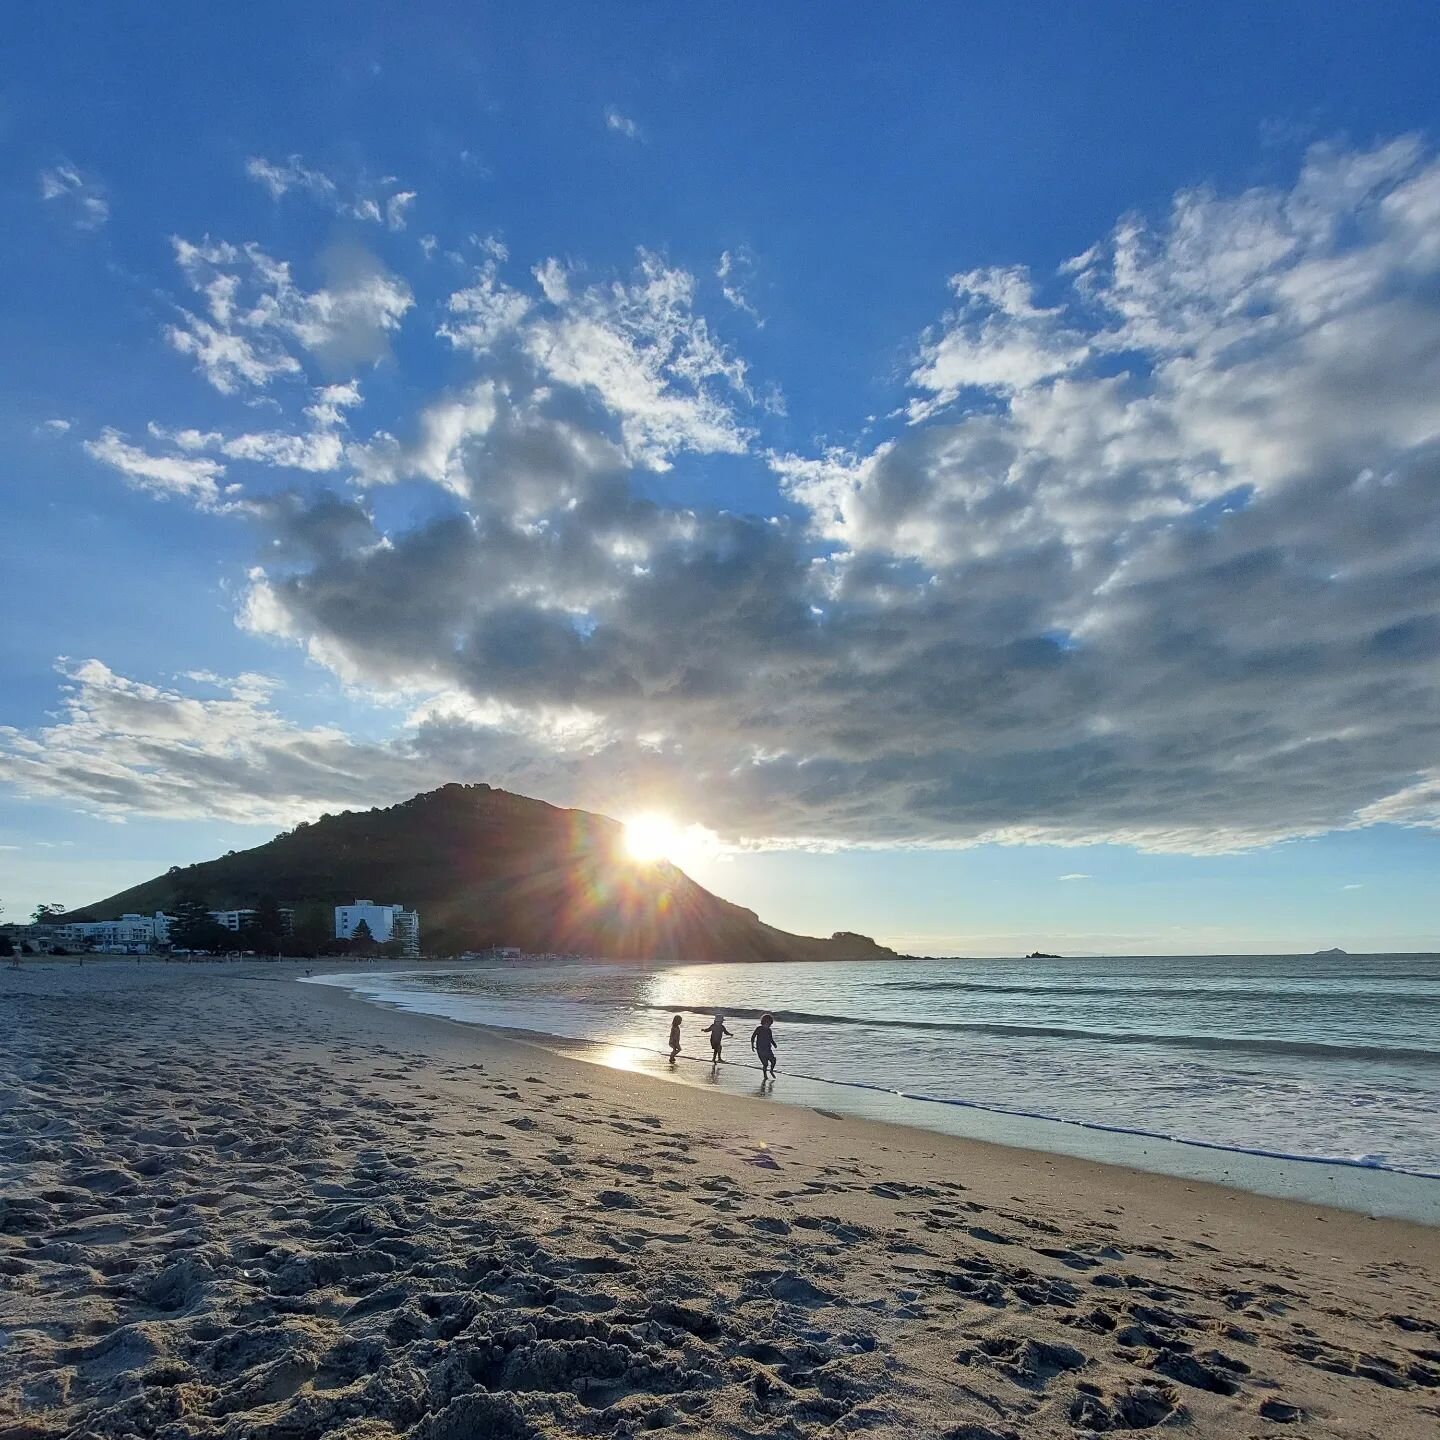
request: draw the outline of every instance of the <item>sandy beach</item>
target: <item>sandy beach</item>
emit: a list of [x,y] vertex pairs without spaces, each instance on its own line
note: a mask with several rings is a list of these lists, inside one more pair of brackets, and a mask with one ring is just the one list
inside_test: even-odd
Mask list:
[[295,983],[303,966],[185,965],[114,960],[0,971],[0,1437],[343,1437],[347,1440],[636,1435],[1044,1437],[1167,1427],[1199,1436],[1431,1437],[1440,1424],[1440,1232],[1428,1228],[664,1083],[568,1058],[466,1026],[372,1007],[341,990]]

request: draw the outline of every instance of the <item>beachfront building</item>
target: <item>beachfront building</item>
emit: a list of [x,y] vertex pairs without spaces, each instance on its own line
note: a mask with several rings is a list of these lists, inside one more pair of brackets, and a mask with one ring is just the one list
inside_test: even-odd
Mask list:
[[[210,912],[212,920],[233,933],[238,933],[252,926],[258,921],[259,913],[255,908],[242,908],[231,910]],[[285,907],[279,907],[278,911],[281,921],[281,933],[288,935],[293,931],[293,910]]]
[[385,943],[393,939],[401,942],[405,956],[418,956],[420,952],[419,912],[391,904],[378,904],[370,900],[357,899],[352,905],[335,906],[335,938],[345,940],[351,939],[362,920],[367,926],[371,936],[377,943]]
[[[171,929],[175,922],[173,916],[157,910],[153,915],[126,913],[117,918],[38,925],[9,927],[12,932],[24,931],[20,939],[12,938],[14,944],[28,944],[35,950],[48,950],[57,947],[67,950],[138,954],[162,950],[171,943]],[[216,923],[238,936],[258,919],[258,911],[251,907],[232,910],[208,912]],[[281,907],[280,912],[282,933],[288,935],[293,928],[293,910]]]
[[0,925],[0,934],[9,939],[16,953],[51,954],[55,949],[69,950],[64,933],[67,927],[53,924],[16,922]]
[[117,919],[69,922],[57,928],[60,940],[67,948],[96,950],[117,953],[147,953],[168,942],[171,917],[156,911],[152,916],[128,912]]

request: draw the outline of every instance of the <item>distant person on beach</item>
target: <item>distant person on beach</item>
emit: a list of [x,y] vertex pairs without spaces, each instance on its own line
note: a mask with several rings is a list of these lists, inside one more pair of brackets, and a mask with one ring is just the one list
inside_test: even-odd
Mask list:
[[681,1036],[682,1018],[681,1014],[676,1014],[673,1018],[670,1030],[669,1044],[670,1052],[669,1057],[671,1064],[675,1062],[681,1050]]
[[722,1051],[723,1039],[727,1037],[733,1038],[732,1034],[725,1026],[723,1015],[717,1015],[710,1026],[705,1028],[703,1032],[710,1036],[713,1062],[719,1064],[722,1058]]
[[771,1014],[767,1013],[762,1016],[759,1024],[753,1032],[750,1038],[751,1047],[761,1061],[762,1077],[773,1077],[776,1066],[775,1057],[776,1043],[773,1031],[774,1020]]

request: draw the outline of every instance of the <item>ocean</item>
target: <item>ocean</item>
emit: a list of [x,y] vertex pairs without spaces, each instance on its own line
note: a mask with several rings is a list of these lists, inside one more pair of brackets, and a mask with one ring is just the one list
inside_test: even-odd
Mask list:
[[[321,977],[389,1005],[544,1037],[609,1063],[731,1089],[758,1091],[760,1076],[747,1040],[761,1012],[774,1014],[781,1069],[770,1098],[1016,1143],[1132,1162],[1167,1147],[1117,1148],[1118,1140],[1178,1142],[1194,1149],[1390,1172],[1440,1181],[1440,955],[1302,956],[1274,955],[782,964],[639,965],[543,961],[445,966]],[[725,1066],[712,1073],[704,1027],[717,1012],[730,1020]],[[684,1052],[673,1072],[664,1058],[671,1015],[683,1015]],[[1151,1167],[1207,1176],[1221,1167],[1212,1154],[1190,1169],[1160,1162]]]

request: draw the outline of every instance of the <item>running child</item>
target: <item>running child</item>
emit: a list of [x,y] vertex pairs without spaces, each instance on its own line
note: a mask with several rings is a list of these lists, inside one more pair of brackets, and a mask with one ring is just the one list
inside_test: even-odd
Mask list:
[[761,1061],[762,1071],[762,1078],[767,1077],[773,1078],[776,1067],[775,1055],[776,1045],[773,1029],[774,1020],[771,1014],[767,1013],[762,1016],[759,1024],[753,1032],[750,1038],[751,1047]]
[[721,1062],[723,1039],[727,1037],[733,1038],[732,1033],[726,1028],[723,1015],[717,1015],[710,1026],[704,1028],[703,1032],[710,1036],[713,1063],[717,1064]]

